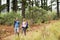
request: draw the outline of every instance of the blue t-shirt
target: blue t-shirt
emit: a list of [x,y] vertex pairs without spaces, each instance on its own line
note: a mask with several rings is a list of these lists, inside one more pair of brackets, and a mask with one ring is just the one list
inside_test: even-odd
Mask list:
[[20,22],[19,21],[15,21],[14,24],[15,28],[18,28],[20,24]]

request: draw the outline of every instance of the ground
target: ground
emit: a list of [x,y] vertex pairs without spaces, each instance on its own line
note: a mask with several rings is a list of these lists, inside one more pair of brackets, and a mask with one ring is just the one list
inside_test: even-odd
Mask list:
[[[13,29],[14,31],[13,26],[0,25],[0,30],[1,34],[0,39],[3,40],[13,40],[11,39],[15,38],[14,32]],[[44,31],[45,30],[41,30],[43,26],[44,27],[49,27],[50,24],[53,24],[59,21],[60,21],[60,20],[54,20],[52,21],[49,22],[51,23],[45,24],[33,25],[27,30],[27,36],[32,35],[33,32],[36,32],[34,31],[38,32],[40,30],[40,31]],[[21,30],[20,32],[20,38],[22,35]],[[36,33],[34,33],[34,34],[35,34]],[[39,33],[37,33],[37,34],[38,34]],[[22,39],[22,38],[21,37],[21,39]],[[16,40],[17,40],[17,39],[16,38]]]

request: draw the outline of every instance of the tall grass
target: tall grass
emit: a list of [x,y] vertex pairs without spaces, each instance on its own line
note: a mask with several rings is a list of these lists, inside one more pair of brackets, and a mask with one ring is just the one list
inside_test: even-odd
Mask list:
[[57,22],[52,24],[52,23],[47,26],[48,27],[43,27],[37,30],[37,28],[35,31],[31,31],[27,32],[27,35],[25,37],[24,35],[20,33],[20,37],[19,38],[17,37],[19,36],[15,36],[14,38],[15,40],[19,40],[19,39],[20,38],[20,40],[56,40],[60,40],[60,21]]

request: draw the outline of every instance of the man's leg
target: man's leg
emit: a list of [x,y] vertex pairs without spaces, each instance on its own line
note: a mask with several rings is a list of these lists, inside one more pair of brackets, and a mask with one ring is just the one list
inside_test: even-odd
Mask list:
[[19,37],[19,28],[17,28],[17,34]]
[[16,36],[17,31],[16,27],[15,29],[14,27],[14,33]]

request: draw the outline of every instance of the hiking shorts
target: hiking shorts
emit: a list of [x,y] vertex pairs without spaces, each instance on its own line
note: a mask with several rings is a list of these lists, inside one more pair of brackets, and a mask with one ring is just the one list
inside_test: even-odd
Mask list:
[[26,32],[26,27],[22,27],[23,32]]
[[19,32],[19,27],[15,28],[14,27],[14,31],[15,33]]

